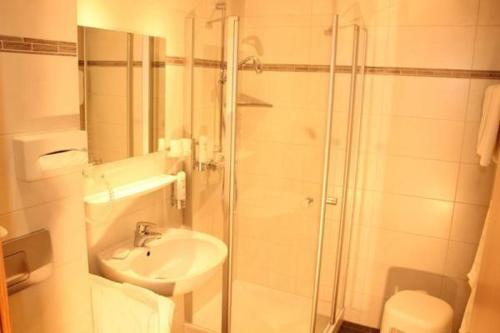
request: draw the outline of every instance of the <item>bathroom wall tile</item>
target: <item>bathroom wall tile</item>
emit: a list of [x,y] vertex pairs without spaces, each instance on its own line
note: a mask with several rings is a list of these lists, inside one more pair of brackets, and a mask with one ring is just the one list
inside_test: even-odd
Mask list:
[[247,27],[240,37],[241,43],[241,52],[242,56],[254,55],[258,55],[263,62],[268,63],[301,64],[308,63],[310,52],[309,46],[310,44],[310,27],[289,26],[265,27]]
[[477,36],[475,40],[474,56],[473,69],[488,70],[500,70],[500,61],[498,58],[498,50],[500,46],[500,42],[498,38],[500,31],[500,26],[492,27],[483,27],[479,26],[477,29]]
[[384,94],[384,107],[380,113],[396,115],[437,119],[462,121],[464,118],[469,86],[469,80],[465,79],[392,76],[382,76],[376,79],[382,86],[374,87],[376,93],[380,92]]
[[437,3],[431,0],[397,0],[391,2],[389,9],[389,19],[387,24],[392,24],[402,26],[470,26],[476,23],[479,0],[468,0],[459,2],[452,0],[445,0]]
[[479,123],[475,122],[466,122],[465,125],[465,129],[463,135],[463,143],[461,157],[461,162],[472,163],[479,163],[479,157],[476,152],[479,128]]
[[39,205],[0,216],[0,224],[9,231],[9,238],[15,238],[40,229],[48,229],[51,235],[51,239],[58,240],[52,243],[55,266],[77,261],[86,256],[86,246],[85,239],[80,236],[85,234],[83,215],[83,208],[78,197],[76,196]]
[[432,160],[415,159],[403,157],[395,157],[387,156],[380,166],[378,173],[379,179],[383,190],[388,192],[411,195],[444,200],[453,200],[455,195],[457,177],[459,168],[457,163],[444,162]]
[[404,267],[439,274],[443,272],[446,256],[448,244],[448,240],[425,237],[379,229],[374,229],[372,235],[372,247],[373,252],[369,253],[369,257],[389,266]]
[[448,276],[459,279],[466,280],[469,272],[472,266],[473,261],[476,253],[477,245],[473,244],[458,242],[454,241],[450,241],[446,260],[445,273]]
[[491,167],[485,168],[475,164],[461,164],[457,188],[457,193],[456,200],[463,203],[485,205],[489,204],[492,185],[492,181],[494,176],[494,168]]
[[[77,106],[78,96],[76,62],[75,57],[64,57],[7,53],[0,53],[0,62],[2,69],[0,76],[0,87],[3,97],[0,107],[0,112],[4,115],[0,120],[0,134],[57,129],[77,128],[79,119]],[[62,86],[60,82],[69,82]],[[27,94],[31,98],[26,98]]]
[[331,1],[327,0],[312,0],[312,14],[315,15],[333,14],[335,10],[335,3]]
[[463,129],[463,122],[453,121],[423,119],[404,117],[386,117],[382,122],[382,127],[381,131],[386,135],[385,142],[385,149],[388,154],[440,160],[445,161],[459,161],[461,152]]
[[[374,27],[368,37],[368,41],[369,45],[377,45],[368,52],[367,59],[367,64],[373,66],[390,66],[413,67],[436,68],[470,69],[472,61],[473,51],[474,35],[475,29],[472,27]],[[451,59],[448,54],[456,54]]]
[[211,28],[207,28],[206,20],[202,19],[198,20],[195,20],[194,35],[194,58],[220,60],[221,56],[221,42],[220,29],[219,22],[213,24]]
[[362,23],[369,26],[373,26],[387,23],[389,18],[388,14],[391,3],[387,0],[365,0],[361,1],[355,0],[340,0],[335,2],[336,12],[340,14],[341,21],[345,24],[354,23]]
[[500,12],[500,4],[495,0],[480,0],[479,14],[478,25],[500,25],[500,19],[496,13]]
[[387,194],[377,194],[373,204],[374,209],[373,214],[372,226],[376,226],[394,231],[403,232],[419,235],[447,239],[450,232],[453,210],[453,203],[445,201],[425,199],[407,196]]
[[263,0],[257,0],[249,2],[245,2],[244,12],[246,17],[257,16],[277,16],[300,15],[310,15],[311,11],[311,5],[310,1],[306,0],[298,0],[291,3],[285,0],[278,0],[270,2]]
[[[102,29],[86,29],[85,34],[86,38],[85,42],[86,56],[86,60],[99,60],[120,61],[118,60],[127,61],[127,32],[120,32]],[[137,52],[138,45],[134,42],[134,53]]]
[[451,240],[474,244],[478,244],[480,239],[487,212],[487,207],[483,206],[455,203],[453,218],[453,222],[450,237]]
[[126,113],[127,108],[126,105],[126,99],[124,96],[120,96],[107,94],[90,94],[88,100],[88,107],[93,111],[88,114],[88,121],[92,123],[103,122],[117,124],[126,124],[127,120]]
[[29,1],[1,2],[0,7],[0,31],[5,35],[21,36],[26,37],[45,39],[69,41],[76,41],[76,5],[74,1],[54,0],[33,3]]
[[111,67],[89,66],[88,71],[89,80],[91,83],[89,88],[91,94],[99,94],[106,95],[121,96],[125,97],[127,92],[126,87],[126,68],[122,67]]

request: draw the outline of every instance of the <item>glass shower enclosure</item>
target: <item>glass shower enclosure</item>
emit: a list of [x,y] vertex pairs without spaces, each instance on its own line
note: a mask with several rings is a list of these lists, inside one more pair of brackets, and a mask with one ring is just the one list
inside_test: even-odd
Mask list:
[[[228,257],[224,267],[208,285],[185,296],[185,317],[190,327],[209,332],[331,332],[342,320],[346,290],[350,231],[354,214],[357,164],[357,148],[360,138],[362,118],[361,103],[366,33],[356,25],[340,26],[337,17],[332,18],[332,25],[320,31],[329,41],[331,50],[325,57],[307,65],[267,64],[256,55],[242,55],[240,51],[239,20],[237,16],[226,17],[224,8],[219,8],[221,16],[217,28],[192,18],[191,51],[186,62],[191,95],[185,132],[195,140],[197,150],[189,164],[191,208],[187,215],[190,227],[222,237],[228,246]],[[218,50],[212,59],[199,59],[196,50],[197,34],[207,34],[206,28],[222,38],[215,42]],[[200,158],[199,148],[208,144],[211,158]]]

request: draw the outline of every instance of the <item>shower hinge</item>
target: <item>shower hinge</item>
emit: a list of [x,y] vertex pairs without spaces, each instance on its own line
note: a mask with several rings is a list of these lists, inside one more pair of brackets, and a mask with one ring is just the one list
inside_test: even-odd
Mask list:
[[327,197],[326,202],[326,204],[333,205],[337,205],[338,201],[339,200],[335,197]]

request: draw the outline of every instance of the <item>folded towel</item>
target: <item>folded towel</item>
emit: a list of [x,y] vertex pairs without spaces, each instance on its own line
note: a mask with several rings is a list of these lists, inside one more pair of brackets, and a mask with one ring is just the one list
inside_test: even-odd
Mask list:
[[[468,276],[469,284],[471,288],[471,293],[468,300],[463,318],[461,327],[459,331],[461,333],[470,333],[470,328],[472,313],[473,308],[477,290],[479,277],[483,255],[486,238],[489,228],[491,221],[491,211],[489,208],[484,224],[482,233],[473,264],[471,269],[467,276]],[[491,202],[490,205],[491,208]]]
[[91,275],[91,285],[92,305],[94,321],[94,333],[170,333],[172,323],[174,304],[170,299],[156,294],[149,290],[138,287],[133,285],[116,283],[95,275]]
[[498,136],[500,120],[500,85],[492,85],[487,88],[485,94],[483,105],[481,122],[479,132],[477,146],[477,152],[480,157],[480,166],[489,166],[492,160],[496,162],[496,156],[498,153]]

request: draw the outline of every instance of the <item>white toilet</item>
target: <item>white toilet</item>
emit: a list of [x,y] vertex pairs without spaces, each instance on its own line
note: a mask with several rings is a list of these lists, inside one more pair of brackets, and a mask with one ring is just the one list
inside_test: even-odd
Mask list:
[[396,332],[411,333],[451,333],[452,327],[453,311],[450,305],[442,300],[420,291],[410,291],[408,290],[399,292],[390,298],[385,304],[381,329],[381,333],[392,333]]

